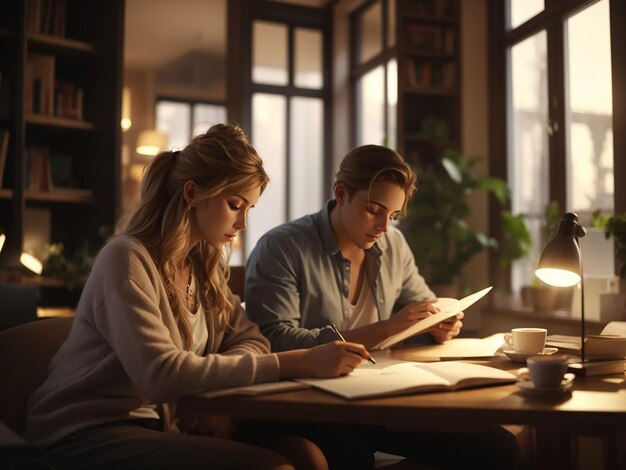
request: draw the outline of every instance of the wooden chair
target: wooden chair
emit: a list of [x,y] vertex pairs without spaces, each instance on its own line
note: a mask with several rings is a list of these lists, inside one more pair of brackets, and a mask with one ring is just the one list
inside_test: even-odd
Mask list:
[[38,292],[35,286],[12,283],[0,283],[0,331],[25,323],[37,320],[37,312]]
[[245,266],[230,266],[230,273],[229,286],[232,292],[240,297],[241,301],[244,301],[245,275]]

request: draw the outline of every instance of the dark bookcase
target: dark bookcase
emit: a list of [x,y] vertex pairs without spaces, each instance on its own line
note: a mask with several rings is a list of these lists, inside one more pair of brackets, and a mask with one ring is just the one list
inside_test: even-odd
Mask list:
[[[458,0],[398,0],[396,14],[397,38],[398,76],[398,144],[400,152],[414,164],[425,164],[440,153],[442,147],[460,147],[460,93],[459,4]],[[437,139],[432,138],[433,134],[439,134]]]
[[0,270],[19,269],[19,258],[28,235],[24,216],[31,207],[49,212],[50,243],[63,243],[70,251],[85,241],[100,243],[98,229],[102,226],[114,227],[119,206],[121,97],[123,64],[124,0],[4,0],[0,5],[0,128],[9,132],[9,140],[0,195],[0,232],[6,234],[6,242],[0,254]]

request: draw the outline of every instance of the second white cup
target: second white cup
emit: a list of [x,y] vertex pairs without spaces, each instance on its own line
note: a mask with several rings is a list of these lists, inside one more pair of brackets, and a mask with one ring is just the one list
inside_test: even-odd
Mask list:
[[513,349],[515,353],[522,354],[542,354],[544,350],[547,333],[547,330],[543,328],[513,328],[510,333],[506,333],[504,337],[506,344]]

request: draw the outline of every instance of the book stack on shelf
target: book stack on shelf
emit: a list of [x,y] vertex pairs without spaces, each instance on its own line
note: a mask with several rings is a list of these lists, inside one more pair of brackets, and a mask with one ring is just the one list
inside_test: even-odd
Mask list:
[[[70,254],[86,242],[101,244],[100,227],[115,225],[119,197],[120,123],[123,60],[124,0],[3,0],[0,5],[0,149],[7,146],[4,142],[10,135],[8,151],[0,153],[3,175],[0,197],[0,225],[6,232],[6,244],[0,255],[0,271],[20,269],[19,259],[25,243],[36,239],[37,250],[46,244],[63,243]],[[49,223],[48,236],[36,238],[36,227],[28,222],[30,213],[35,210],[48,213]]]
[[83,120],[83,88],[78,86],[72,81],[58,79],[55,74],[56,60],[53,55],[31,53],[27,56],[25,80],[25,111],[26,115],[39,114],[79,120]]
[[46,146],[32,146],[26,150],[27,156],[26,186],[29,191],[42,192],[52,192],[59,194],[73,195],[88,200],[93,195],[91,190],[77,187],[73,167],[73,160],[71,155],[53,152]]
[[[459,0],[397,0],[397,11],[398,38],[397,45],[399,76],[398,125],[398,148],[413,164],[420,165],[432,160],[441,150],[442,142],[453,147],[458,142],[460,126],[460,62],[458,42],[459,38]],[[424,130],[426,122],[440,122],[445,131],[438,132],[439,137],[437,142]]]
[[26,0],[26,19],[25,24],[26,30],[30,33],[60,36],[65,36],[66,0]]
[[5,129],[0,129],[0,190],[3,186],[4,170],[8,151],[9,135],[9,131]]

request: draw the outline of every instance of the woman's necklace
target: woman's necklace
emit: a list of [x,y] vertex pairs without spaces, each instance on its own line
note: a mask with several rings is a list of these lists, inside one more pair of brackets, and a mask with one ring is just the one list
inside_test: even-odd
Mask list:
[[181,293],[185,294],[185,302],[187,309],[191,311],[194,304],[195,292],[193,292],[191,288],[192,280],[192,272],[191,267],[188,262],[183,269],[183,275],[187,270],[188,274],[188,278],[187,282],[186,289],[182,289],[175,284],[173,284],[175,288]]

